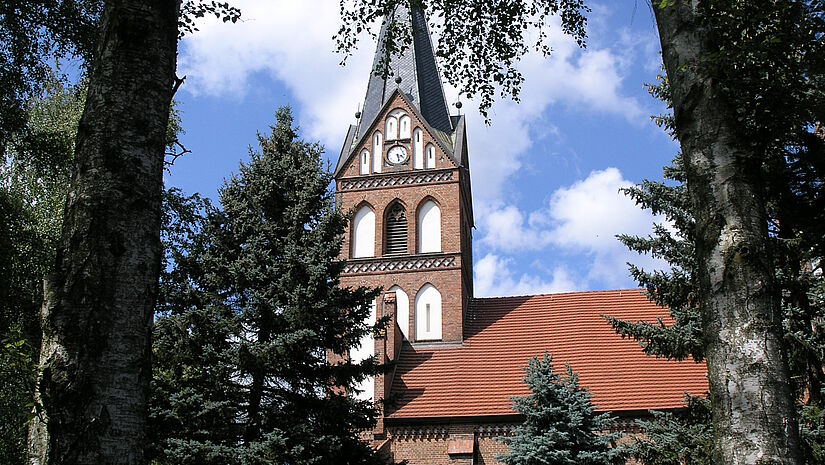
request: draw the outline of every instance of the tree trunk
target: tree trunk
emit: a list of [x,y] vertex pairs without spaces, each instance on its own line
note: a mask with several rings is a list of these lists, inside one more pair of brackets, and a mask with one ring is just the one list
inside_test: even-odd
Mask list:
[[89,89],[76,140],[76,159],[54,271],[46,280],[42,316],[43,336],[36,397],[38,408],[29,432],[30,464],[144,464],[148,389],[150,379],[151,323],[160,267],[160,237],[162,178],[165,138],[176,62],[178,2],[167,0],[106,0],[101,19],[101,34],[90,78]]
[[687,185],[697,225],[697,252],[700,262],[700,300],[715,436],[715,462],[729,464],[800,464],[798,430],[786,361],[784,357],[779,300],[776,296],[760,170],[761,158],[741,136],[733,110],[724,99],[717,82],[700,60],[715,51],[697,17],[696,2],[679,0],[661,9],[655,2],[653,7],[661,42],[663,58],[671,87],[676,129],[686,164]]

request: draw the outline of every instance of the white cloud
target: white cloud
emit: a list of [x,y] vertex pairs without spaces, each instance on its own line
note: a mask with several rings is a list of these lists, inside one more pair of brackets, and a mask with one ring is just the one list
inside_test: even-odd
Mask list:
[[[199,26],[200,31],[184,40],[179,61],[180,73],[188,76],[184,91],[234,99],[248,92],[252,76],[262,73],[283,83],[294,97],[300,124],[310,138],[319,139],[334,153],[340,146],[348,124],[354,122],[354,113],[364,96],[375,45],[365,35],[356,54],[348,59],[347,67],[338,66],[342,56],[334,52],[333,36],[340,25],[338,2],[334,0],[303,2],[284,0],[237,0],[232,4],[242,9],[242,21],[236,24],[224,24],[215,20],[206,20]],[[531,132],[541,132],[549,121],[542,121],[541,114],[552,104],[571,106],[580,111],[614,115],[634,124],[646,124],[649,112],[636,99],[623,94],[621,88],[626,61],[621,55],[627,51],[596,48],[583,51],[570,39],[560,33],[554,34],[553,53],[546,59],[535,53],[528,54],[519,65],[526,78],[521,94],[521,104],[503,100],[496,102],[491,114],[494,125],[487,127],[475,110],[477,103],[464,101],[471,130],[469,142],[472,152],[473,184],[485,188],[474,191],[478,214],[483,214],[485,206],[498,200],[510,176],[522,167],[522,159],[533,143]],[[448,101],[456,102],[456,90],[448,90]]]
[[523,274],[516,278],[510,268],[513,261],[494,254],[488,254],[474,264],[474,294],[479,297],[525,295],[564,292],[575,290],[578,286],[564,268],[560,267],[553,270],[551,279],[546,281],[539,277]]
[[[483,215],[486,205],[494,204],[499,200],[510,177],[524,166],[523,159],[534,143],[533,135],[546,136],[548,122],[542,116],[551,105],[557,104],[575,108],[579,111],[616,116],[636,126],[647,124],[651,112],[635,98],[623,95],[621,87],[627,60],[608,48],[582,51],[571,39],[565,37],[555,44],[551,55],[546,59],[537,54],[526,55],[519,66],[526,79],[520,97],[520,104],[505,99],[497,101],[491,111],[492,125],[486,127],[482,117],[475,112],[477,102],[466,103],[468,123],[473,129],[469,139],[472,156],[473,185],[486,187],[474,192],[474,201],[479,205],[478,212]],[[448,101],[456,101],[457,92],[450,88]]]
[[526,215],[513,205],[507,205],[490,212],[484,219],[483,228],[486,233],[480,242],[492,250],[512,253],[547,249],[551,247],[565,254],[580,254],[589,258],[589,269],[583,274],[590,286],[619,286],[626,285],[628,278],[626,267],[628,261],[650,267],[664,267],[663,262],[640,256],[627,250],[616,238],[617,234],[645,235],[650,233],[652,221],[662,221],[637,206],[630,198],[619,192],[620,188],[632,185],[616,167],[592,172],[587,178],[567,187],[560,188],[553,193],[547,207]]
[[337,1],[236,0],[231,3],[242,10],[242,21],[235,24],[226,24],[213,20],[205,20],[199,27],[200,31],[184,40],[179,61],[179,74],[188,75],[185,91],[234,99],[250,91],[250,78],[257,73],[263,73],[283,83],[293,95],[300,119],[301,127],[308,131],[308,136],[322,141],[326,146],[336,150],[341,145],[348,123],[354,122],[354,114],[364,94],[373,50],[368,39],[364,40],[358,53],[348,59],[346,67],[338,65],[344,56],[334,52],[335,43],[332,39],[340,24]]

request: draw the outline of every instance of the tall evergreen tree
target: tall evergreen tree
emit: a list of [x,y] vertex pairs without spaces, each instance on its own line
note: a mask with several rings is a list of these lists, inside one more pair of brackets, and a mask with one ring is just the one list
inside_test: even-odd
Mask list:
[[[250,161],[220,189],[221,210],[209,209],[199,233],[196,215],[176,216],[184,226],[173,231],[193,239],[176,242],[185,246],[179,252],[172,246],[174,263],[162,281],[162,296],[156,330],[152,416],[155,456],[158,463],[294,463],[368,463],[377,459],[366,443],[357,439],[356,431],[373,426],[375,412],[371,403],[358,400],[344,393],[378,369],[373,358],[354,365],[347,360],[331,363],[327,354],[344,355],[375,327],[365,323],[376,290],[340,288],[338,283],[343,264],[337,259],[347,218],[336,209],[329,185],[331,176],[322,166],[321,147],[298,140],[289,109],[280,109],[270,136],[259,135],[260,152],[250,151]],[[201,208],[196,199],[180,198],[180,205]],[[166,236],[174,244],[176,235]]]
[[587,390],[579,386],[578,375],[573,372],[569,365],[565,365],[565,376],[553,371],[552,358],[546,354],[542,359],[534,358],[529,361],[524,380],[532,393],[528,396],[514,399],[514,409],[524,417],[524,422],[517,427],[513,435],[502,439],[509,447],[509,452],[497,458],[508,465],[563,465],[586,464],[594,465],[624,463],[624,456],[614,447],[618,434],[607,432],[614,420],[607,413],[596,414]]

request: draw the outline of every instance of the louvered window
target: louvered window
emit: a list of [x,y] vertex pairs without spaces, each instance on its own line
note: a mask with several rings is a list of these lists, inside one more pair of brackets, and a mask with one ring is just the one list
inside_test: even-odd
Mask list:
[[386,222],[386,254],[402,254],[407,252],[407,218],[403,206],[397,203],[392,206]]

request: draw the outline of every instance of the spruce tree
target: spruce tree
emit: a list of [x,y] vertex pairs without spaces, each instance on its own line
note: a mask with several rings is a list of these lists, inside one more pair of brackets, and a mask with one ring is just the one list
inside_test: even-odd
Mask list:
[[565,365],[565,376],[553,372],[552,358],[546,354],[542,359],[534,358],[529,361],[524,380],[531,392],[527,397],[513,398],[515,410],[524,417],[524,422],[517,427],[513,435],[502,439],[509,447],[509,452],[497,458],[508,465],[548,465],[601,464],[624,463],[624,458],[614,446],[618,434],[607,432],[614,421],[607,413],[596,414],[587,390],[579,386],[578,376],[569,365]]
[[260,152],[250,150],[250,161],[220,189],[221,210],[208,208],[194,200],[179,196],[181,211],[206,210],[201,226],[197,214],[172,214],[179,226],[169,232],[172,265],[164,276],[156,333],[152,407],[153,455],[158,463],[237,463],[252,464],[369,463],[377,460],[368,445],[357,438],[357,431],[374,425],[374,406],[344,393],[378,369],[373,358],[356,364],[345,361],[331,363],[328,354],[344,355],[375,327],[364,323],[376,290],[340,288],[338,279],[344,264],[337,259],[347,218],[336,209],[329,185],[332,178],[322,165],[322,147],[298,140],[289,108],[281,108],[270,135],[259,135]]
[[651,418],[636,421],[643,433],[632,437],[630,442],[623,444],[623,449],[637,462],[644,465],[711,465],[715,463],[712,459],[713,437],[710,402],[704,398],[686,396],[687,409],[681,412],[652,412]]

